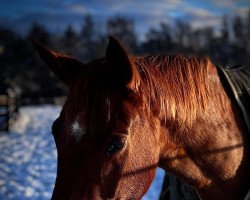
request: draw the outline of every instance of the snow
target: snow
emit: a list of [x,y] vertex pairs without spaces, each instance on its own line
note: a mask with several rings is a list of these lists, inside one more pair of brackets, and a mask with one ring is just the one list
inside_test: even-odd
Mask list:
[[[53,138],[51,134],[51,126],[53,122],[59,115],[61,108],[57,106],[45,105],[41,106],[34,106],[24,107],[20,109],[20,118],[18,119],[9,133],[4,132],[0,132],[0,200],[6,200],[10,199],[19,200],[46,200],[50,199],[54,186],[56,175],[57,164],[56,157],[57,156],[56,149]],[[164,175],[164,171],[158,168],[154,181],[146,195],[143,198],[143,200],[157,200],[159,196]]]
[[28,124],[30,121],[30,115],[29,117],[28,113],[24,112],[21,112],[18,116],[16,120],[15,119],[15,123],[10,126],[10,131],[12,132],[25,133],[26,128]]

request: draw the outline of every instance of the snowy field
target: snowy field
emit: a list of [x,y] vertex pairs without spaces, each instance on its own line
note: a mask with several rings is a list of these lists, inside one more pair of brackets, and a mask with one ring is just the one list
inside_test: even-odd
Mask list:
[[[20,109],[21,117],[13,127],[9,133],[4,132],[0,132],[0,200],[6,200],[10,199],[19,200],[50,200],[53,189],[56,176],[56,151],[54,142],[50,131],[52,123],[58,116],[61,108],[59,107],[45,105],[43,106],[36,106],[24,107]],[[146,195],[144,196],[143,200],[157,200],[159,196],[164,175],[163,170],[158,169],[154,181]]]

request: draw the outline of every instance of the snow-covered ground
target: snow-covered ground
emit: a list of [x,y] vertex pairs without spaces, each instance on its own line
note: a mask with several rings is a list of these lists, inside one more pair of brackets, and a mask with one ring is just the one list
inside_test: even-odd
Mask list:
[[[4,132],[0,132],[0,200],[6,200],[10,199],[19,200],[50,200],[53,189],[56,176],[56,151],[54,142],[50,131],[52,123],[58,116],[61,108],[48,105],[43,106],[35,106],[23,107],[20,111],[22,116],[13,127],[12,131],[8,133]],[[157,200],[160,192],[164,174],[163,170],[158,169],[154,181],[146,195],[144,196],[143,200]],[[28,124],[25,127],[24,124]]]

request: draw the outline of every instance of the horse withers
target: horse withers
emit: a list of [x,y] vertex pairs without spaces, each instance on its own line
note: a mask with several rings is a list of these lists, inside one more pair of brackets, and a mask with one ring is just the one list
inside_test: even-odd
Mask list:
[[247,129],[240,111],[224,89],[216,68],[209,59],[201,57],[188,57],[176,55],[162,56],[129,57],[118,41],[110,36],[105,57],[88,63],[84,64],[69,56],[51,51],[38,44],[36,46],[41,57],[47,63],[51,69],[69,88],[69,95],[58,119],[54,122],[52,130],[58,153],[58,167],[56,181],[52,199],[60,199],[93,200],[104,199],[137,200],[141,199],[148,189],[152,181],[158,166],[178,177],[194,188],[201,198],[205,200],[221,199],[226,200],[244,199],[250,187],[250,171],[249,148],[247,137],[243,134]]

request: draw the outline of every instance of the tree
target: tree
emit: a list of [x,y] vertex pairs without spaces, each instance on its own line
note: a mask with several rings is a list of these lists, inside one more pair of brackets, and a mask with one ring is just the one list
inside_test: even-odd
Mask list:
[[194,30],[193,33],[193,38],[192,36],[190,41],[192,48],[193,46],[194,51],[197,52],[201,51],[204,46],[204,36],[203,38],[204,33],[202,29],[196,29],[198,30]]
[[231,51],[230,41],[229,34],[229,25],[228,18],[225,14],[225,16],[223,16],[221,24],[221,35],[219,39],[219,45],[217,49],[217,52],[218,50],[220,55],[219,59],[224,66],[228,65],[231,61],[232,56],[231,55],[232,52]]
[[36,23],[33,23],[27,35],[27,39],[30,40],[34,40],[38,41],[42,44],[45,45],[49,45],[51,41],[50,34],[43,25],[39,24],[35,22]]
[[18,49],[13,47],[17,47],[18,40],[18,36],[16,34],[9,30],[2,28],[0,28],[0,59],[1,63],[0,70],[0,85],[6,83],[8,78],[13,78],[13,68],[15,66],[14,62],[15,62],[14,58],[16,58]]
[[158,30],[154,28],[149,29],[149,30],[146,34],[146,41],[142,46],[143,50],[147,52],[154,53],[166,53],[172,50],[173,45],[172,43],[172,39],[169,25],[166,23],[161,23],[160,25],[160,29]]
[[236,16],[233,20],[233,31],[234,35],[235,43],[236,44],[240,46],[244,46],[245,42],[246,42],[245,39],[245,28],[243,24],[242,19],[238,16]]
[[85,15],[83,23],[79,37],[80,44],[79,47],[79,57],[80,57],[85,61],[83,62],[89,61],[95,58],[96,58],[97,54],[98,54],[96,46],[96,38],[94,24],[93,19],[91,15],[87,14],[88,15]]
[[223,16],[222,21],[221,35],[221,39],[224,44],[228,44],[229,42],[229,27],[228,18],[227,16]]
[[66,29],[64,33],[60,43],[61,49],[64,53],[71,55],[76,55],[78,39],[77,33],[75,31],[70,24]]
[[86,14],[88,15],[85,15],[83,24],[80,35],[80,38],[84,40],[86,42],[84,43],[89,43],[93,42],[95,37],[94,32],[94,23],[91,15],[90,14]]
[[177,20],[175,24],[175,34],[174,32],[176,42],[178,47],[181,48],[190,46],[191,37],[192,33],[191,26],[187,23],[181,20]]
[[203,27],[202,33],[202,37],[203,35],[202,40],[203,45],[202,47],[205,52],[209,54],[212,54],[214,50],[213,51],[214,47],[214,41],[215,43],[214,38],[215,38],[214,29],[211,27],[205,27],[204,29]]
[[[22,66],[22,71],[17,78],[18,83],[21,87],[23,91],[22,96],[33,99],[37,99],[40,97],[51,97],[60,95],[65,94],[65,87],[60,84],[58,80],[51,71],[41,59],[34,48],[34,46],[31,42],[31,39],[38,41],[43,45],[47,47],[51,46],[52,41],[52,37],[45,27],[35,22],[31,27],[28,33],[26,38],[26,42],[28,46],[28,49],[26,53],[27,57],[25,65]],[[69,28],[66,34],[71,35]]]
[[246,35],[245,35],[247,43],[246,46],[246,50],[248,55],[250,55],[250,38],[249,40],[250,36],[250,10],[249,8],[248,12],[245,24],[246,26]]
[[108,20],[106,25],[107,35],[109,36],[113,36],[120,40],[131,52],[135,52],[136,50],[137,45],[136,42],[136,36],[134,26],[134,22],[124,17],[118,16],[116,16],[109,19]]

